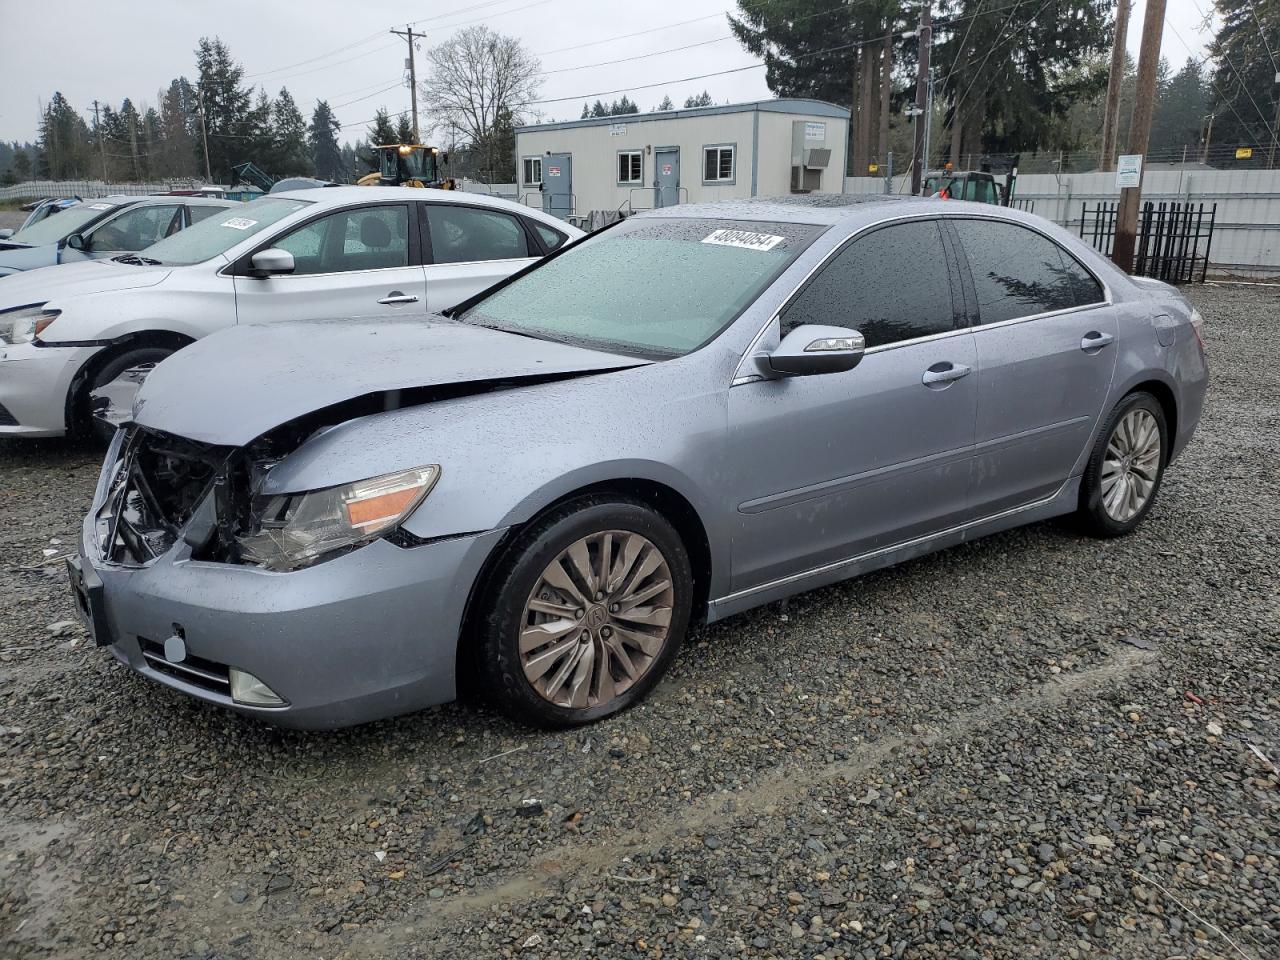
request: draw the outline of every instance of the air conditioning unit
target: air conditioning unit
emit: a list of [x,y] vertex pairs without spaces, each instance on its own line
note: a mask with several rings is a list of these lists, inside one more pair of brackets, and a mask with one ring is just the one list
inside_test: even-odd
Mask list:
[[824,169],[828,166],[832,151],[829,149],[816,149],[811,149],[805,150],[803,156],[803,166],[808,169]]
[[791,170],[791,193],[808,193],[821,190],[822,170],[800,165],[792,165]]

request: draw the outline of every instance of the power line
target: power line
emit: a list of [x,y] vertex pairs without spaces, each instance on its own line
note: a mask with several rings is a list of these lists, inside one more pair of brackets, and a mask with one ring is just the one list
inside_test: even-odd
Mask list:
[[[1264,113],[1253,96],[1230,57],[1224,53],[1221,58],[1231,70],[1257,112],[1265,128],[1270,129],[1271,121]],[[1191,1],[1207,22],[1209,17],[1195,0]]]
[[733,34],[702,41],[681,46],[614,60],[538,72],[537,76],[545,76],[631,62],[671,53],[678,52],[727,40],[734,39]]
[[[1250,125],[1245,122],[1235,107],[1233,101],[1226,97],[1210,74],[1209,79],[1210,85],[1218,96],[1236,118],[1240,125],[1242,133],[1251,138],[1253,145],[1262,148],[1261,142],[1251,134]],[[1166,22],[1166,24],[1197,64],[1203,66],[1207,61],[1207,57],[1198,56],[1172,23]]]

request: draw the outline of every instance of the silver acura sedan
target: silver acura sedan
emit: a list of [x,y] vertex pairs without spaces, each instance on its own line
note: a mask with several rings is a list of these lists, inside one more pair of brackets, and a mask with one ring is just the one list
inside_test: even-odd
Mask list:
[[1165,468],[1187,444],[1200,418],[1207,377],[1198,313],[1170,286],[1128,277],[1067,233],[1036,217],[986,205],[888,198],[817,197],[786,201],[680,206],[637,216],[576,243],[439,317],[245,325],[210,336],[159,364],[137,397],[131,421],[114,436],[71,571],[74,596],[97,641],[139,673],[195,697],[285,725],[335,728],[451,700],[464,671],[505,710],[538,725],[574,725],[610,716],[643,698],[671,664],[692,622],[717,620],[761,604],[1020,524],[1071,513],[1095,536],[1126,535],[1152,510]]

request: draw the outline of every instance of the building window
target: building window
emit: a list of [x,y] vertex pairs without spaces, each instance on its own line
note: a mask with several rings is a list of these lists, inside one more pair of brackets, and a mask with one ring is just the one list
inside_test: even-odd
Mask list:
[[522,158],[522,171],[523,183],[526,185],[540,185],[542,181],[542,161],[541,157],[534,156]]
[[619,151],[618,156],[618,184],[638,184],[642,182],[642,151]]
[[735,157],[736,151],[734,145],[715,145],[704,147],[704,183],[735,183]]

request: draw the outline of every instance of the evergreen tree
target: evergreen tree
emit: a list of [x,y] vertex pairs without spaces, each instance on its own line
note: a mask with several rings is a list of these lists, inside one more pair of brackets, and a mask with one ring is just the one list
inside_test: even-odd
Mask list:
[[399,142],[396,131],[390,120],[389,115],[385,107],[380,107],[375,113],[375,117],[372,125],[368,131],[368,144],[362,155],[362,159],[369,171],[377,171],[381,168],[378,154],[372,148],[381,145],[393,144]]
[[668,111],[674,109],[674,105],[669,95],[666,95],[656,108],[657,111]]
[[130,99],[126,98],[123,102],[120,111],[115,115],[116,125],[109,152],[113,154],[116,162],[113,166],[114,175],[122,176],[126,179],[141,181],[143,177],[140,137],[144,133],[141,129],[141,117]]
[[396,129],[395,142],[400,143],[411,143],[415,142],[412,126],[411,122],[407,114],[403,113],[399,115]]
[[15,182],[24,182],[32,178],[32,166],[29,153],[24,149],[18,149],[14,154],[9,170],[14,174]]
[[326,100],[322,100],[317,102],[307,134],[307,142],[315,175],[322,179],[341,182],[347,179],[345,171],[343,152],[338,145],[337,136],[341,128]]
[[92,148],[88,126],[78,112],[73,109],[60,92],[55,92],[43,113],[39,127],[37,169],[37,177],[43,179],[80,179],[89,176],[89,166],[92,155]]
[[[684,108],[693,108],[709,106],[713,105],[713,100],[709,92],[705,91],[701,94],[687,98],[684,104]],[[790,96],[794,94],[779,94],[783,96]]]
[[1198,150],[1205,117],[1209,111],[1209,92],[1199,61],[1189,58],[1178,73],[1161,84],[1154,112],[1148,153],[1155,159],[1180,160],[1182,148],[1188,147],[1187,156],[1193,160],[1199,159]]
[[193,177],[198,170],[203,170],[203,149],[200,137],[196,91],[184,76],[173,80],[161,98],[158,145],[152,147],[153,175],[165,177]]
[[1280,0],[1218,0],[1213,6],[1222,23],[1210,48],[1214,60],[1212,106],[1215,117],[1212,142],[1228,152],[1240,147],[1252,147],[1255,162],[1273,166],[1280,161],[1280,129],[1280,86],[1275,81],[1276,70],[1271,56],[1280,57]]
[[307,140],[308,134],[307,123],[287,89],[282,87],[271,107],[271,127],[275,153],[275,167],[273,172],[278,176],[310,175],[313,169],[311,154]]
[[198,90],[202,92],[211,173],[216,181],[229,182],[233,165],[249,158],[266,141],[269,145],[269,104],[263,94],[255,109],[252,105],[252,91],[242,84],[244,69],[232,59],[229,49],[218,37],[200,39],[196,54],[198,73]]
[[586,103],[584,103],[580,119],[586,119],[591,116],[590,109]]
[[356,179],[356,174],[360,165],[359,152],[358,148],[349,143],[343,143],[341,150],[341,164],[339,176],[335,177],[339,182],[350,182]]
[[598,98],[593,105],[591,111],[591,117],[596,118],[609,116],[610,112],[609,107],[600,100]]

